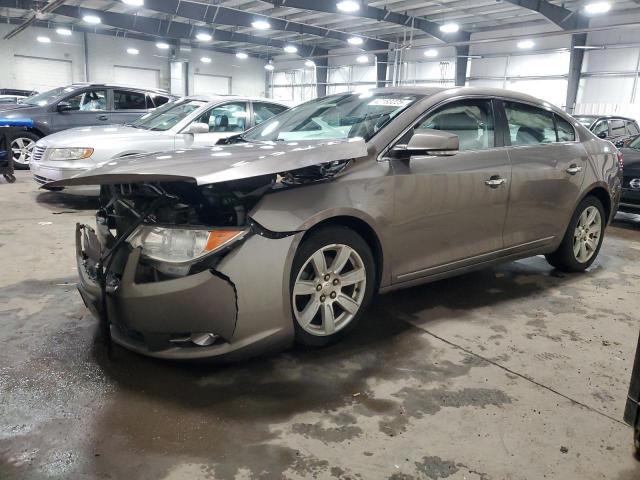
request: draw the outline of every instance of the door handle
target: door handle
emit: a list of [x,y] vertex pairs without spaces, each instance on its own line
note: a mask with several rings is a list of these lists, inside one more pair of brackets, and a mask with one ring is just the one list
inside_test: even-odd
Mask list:
[[581,171],[582,171],[582,167],[575,164],[573,164],[568,168],[565,171],[571,175],[575,175]]
[[104,121],[108,120],[108,116],[106,115],[98,115],[97,119]]
[[502,185],[506,183],[506,179],[503,178],[497,175],[493,175],[490,179],[485,181],[485,185],[495,189]]

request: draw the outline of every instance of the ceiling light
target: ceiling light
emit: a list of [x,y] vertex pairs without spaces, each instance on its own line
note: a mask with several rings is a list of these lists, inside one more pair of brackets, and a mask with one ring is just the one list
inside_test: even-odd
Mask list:
[[293,53],[297,52],[298,48],[292,45],[287,45],[284,47],[284,51],[288,53]]
[[517,47],[521,49],[530,49],[534,47],[535,46],[535,42],[531,40],[523,40],[517,43]]
[[42,36],[38,36],[37,39],[38,42],[43,43],[51,43],[51,39],[48,37]]
[[57,30],[56,28],[56,33],[63,36],[68,36],[72,35],[72,31],[70,29],[66,28],[58,28]]
[[200,59],[202,63],[211,63],[211,58],[207,57],[201,57],[201,59]]
[[361,55],[356,58],[356,61],[359,63],[368,63],[369,61],[369,57],[366,55]]
[[363,39],[359,37],[352,37],[348,38],[347,42],[352,45],[362,45],[363,43]]
[[604,2],[595,2],[587,4],[584,8],[585,13],[592,15],[598,14],[602,14],[608,12],[611,8],[610,3],[602,1]]
[[237,58],[242,59],[246,59],[248,58],[248,54],[244,52],[237,52],[236,55]]
[[144,5],[144,0],[122,0],[124,4],[132,6],[135,6],[140,7]]
[[196,39],[200,41],[207,42],[212,40],[212,36],[210,34],[203,32],[199,32],[201,33],[196,34]]
[[343,12],[354,12],[359,10],[360,8],[359,2],[354,0],[342,0],[337,3],[337,9]]
[[139,50],[135,48],[127,48],[126,52],[131,55],[137,55],[139,54]]
[[264,20],[257,20],[252,22],[252,27],[258,30],[266,30],[271,28],[271,27],[270,23]]
[[438,51],[434,49],[429,49],[424,52],[424,56],[431,58],[434,58],[438,56]]
[[306,60],[304,65],[307,67],[312,68],[316,66],[315,62],[311,60]]
[[454,23],[448,23],[441,25],[439,28],[441,32],[446,33],[454,33],[458,32],[460,28],[458,24]]
[[165,42],[157,42],[156,45],[157,48],[164,50],[166,50],[170,48],[170,44],[169,44]]
[[266,70],[273,71],[275,67],[272,64],[268,63],[270,64],[266,64],[264,67]]
[[93,15],[86,15],[84,16],[83,17],[83,21],[90,24],[100,24],[101,22],[101,18],[97,16]]

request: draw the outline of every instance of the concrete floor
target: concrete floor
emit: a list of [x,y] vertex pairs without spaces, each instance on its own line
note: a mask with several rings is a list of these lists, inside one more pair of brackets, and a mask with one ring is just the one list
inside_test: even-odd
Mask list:
[[0,346],[0,478],[129,479],[263,478],[412,479],[640,479],[640,461],[633,459],[631,429],[620,422],[639,328],[640,217],[620,217],[608,232],[601,255],[587,275],[560,275],[539,257],[378,298],[362,326],[345,342],[323,350],[292,350],[278,355],[226,367],[176,364],[150,360],[117,348],[110,360],[97,336],[97,322],[88,314],[74,288],[73,228],[76,221],[92,221],[92,202],[38,191],[26,172],[19,172],[16,185],[0,184]]

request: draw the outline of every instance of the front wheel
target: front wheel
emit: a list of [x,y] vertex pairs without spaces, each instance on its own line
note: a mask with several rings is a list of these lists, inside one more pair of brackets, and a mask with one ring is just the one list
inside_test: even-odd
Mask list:
[[22,132],[12,138],[10,146],[15,169],[28,169],[30,160],[36,143],[40,138],[39,136],[31,132]]
[[310,234],[303,242],[297,252],[292,265],[290,294],[297,343],[310,346],[323,346],[335,341],[354,328],[373,297],[376,282],[375,265],[371,250],[362,237],[349,228],[336,226],[322,228]]
[[559,270],[567,272],[580,272],[588,268],[595,260],[601,247],[604,235],[605,223],[604,209],[601,202],[595,196],[587,196],[578,206],[572,218],[562,242],[556,251],[546,256],[548,262]]

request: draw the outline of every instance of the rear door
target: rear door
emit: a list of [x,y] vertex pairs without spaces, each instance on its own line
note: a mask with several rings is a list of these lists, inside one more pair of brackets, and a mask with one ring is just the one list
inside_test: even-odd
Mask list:
[[459,135],[460,151],[452,156],[430,156],[390,159],[394,180],[395,201],[392,252],[395,282],[403,282],[480,262],[484,255],[503,249],[502,234],[507,208],[511,169],[507,153],[502,143],[502,135],[497,131],[492,99],[471,98],[447,103],[424,115],[395,145],[406,145],[414,133],[424,129],[442,130]]
[[54,111],[52,117],[52,121],[56,130],[62,130],[70,128],[86,126],[104,125],[109,124],[111,119],[109,103],[108,90],[103,87],[94,87],[75,92],[69,96],[60,101],[71,104],[71,110],[62,112]]
[[519,102],[503,101],[508,134],[506,139],[512,167],[512,176],[509,205],[504,234],[506,248],[524,246],[532,248],[550,243],[564,233],[582,186],[587,160],[586,152],[570,122],[548,109]]
[[125,89],[113,89],[113,109],[111,113],[111,123],[120,124],[130,123],[146,113],[148,108],[155,108],[147,105],[147,96],[144,92]]
[[253,119],[252,126],[255,126],[289,109],[288,107],[278,104],[268,102],[252,101],[253,113]]

